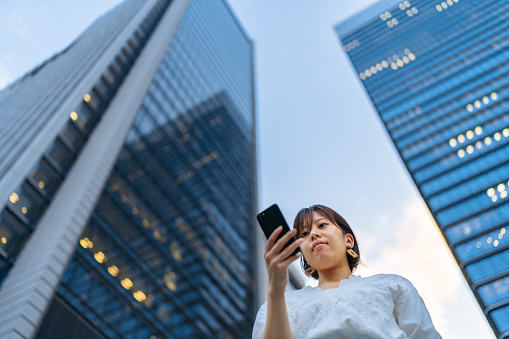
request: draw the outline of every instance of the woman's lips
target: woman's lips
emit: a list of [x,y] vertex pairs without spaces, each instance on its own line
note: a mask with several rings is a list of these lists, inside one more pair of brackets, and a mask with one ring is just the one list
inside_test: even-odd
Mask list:
[[325,243],[321,243],[316,246],[315,247],[313,251],[318,249],[326,245]]

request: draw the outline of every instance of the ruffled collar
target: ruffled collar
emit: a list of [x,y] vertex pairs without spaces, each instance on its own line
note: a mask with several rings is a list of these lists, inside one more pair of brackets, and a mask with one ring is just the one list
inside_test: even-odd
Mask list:
[[304,287],[304,289],[317,290],[325,292],[326,291],[338,289],[338,288],[348,284],[350,284],[361,279],[363,279],[358,275],[351,274],[348,279],[344,279],[339,283],[338,287],[335,287],[323,290],[320,287],[316,286],[308,286]]

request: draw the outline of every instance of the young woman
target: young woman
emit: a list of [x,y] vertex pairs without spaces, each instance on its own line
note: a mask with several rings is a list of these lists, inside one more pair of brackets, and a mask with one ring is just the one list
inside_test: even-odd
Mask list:
[[[384,274],[363,278],[351,274],[360,262],[359,248],[354,234],[347,222],[336,211],[321,205],[316,205],[300,210],[294,221],[294,229],[276,242],[277,237],[283,228],[279,228],[269,237],[264,254],[269,281],[267,302],[258,311],[253,330],[253,339],[318,338],[328,339],[337,338],[374,339],[378,338],[405,339],[433,339],[441,337],[435,329],[424,303],[411,283],[406,279],[396,275]],[[318,286],[313,288],[308,286],[300,290],[284,293],[288,280],[288,265],[301,256],[305,274],[318,280]],[[292,236],[296,236],[298,240],[281,252],[283,247]],[[297,255],[289,256],[299,245],[301,250]]]

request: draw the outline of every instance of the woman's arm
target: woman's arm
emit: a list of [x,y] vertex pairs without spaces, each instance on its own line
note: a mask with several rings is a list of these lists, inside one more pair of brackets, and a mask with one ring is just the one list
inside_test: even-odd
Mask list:
[[281,226],[272,233],[268,240],[264,254],[267,270],[269,283],[268,286],[267,309],[263,339],[279,339],[292,338],[284,294],[288,280],[288,266],[295,260],[301,256],[301,253],[291,256],[295,249],[298,248],[302,241],[301,239],[294,242],[289,246],[285,250],[281,251],[284,245],[295,235],[295,231],[288,232],[280,240],[276,242],[277,236],[283,231]]
[[409,339],[429,338],[430,339],[440,339],[441,337],[434,327],[431,318],[422,298],[419,295],[417,291],[410,281],[400,277],[402,280],[399,286],[398,294],[395,303],[395,309],[394,313],[399,327],[403,330]]

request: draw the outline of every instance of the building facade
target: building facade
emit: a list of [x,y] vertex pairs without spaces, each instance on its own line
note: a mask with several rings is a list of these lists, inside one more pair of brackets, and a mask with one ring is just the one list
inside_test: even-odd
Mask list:
[[501,338],[509,337],[509,238],[506,232],[509,221],[508,187],[509,181],[509,105],[508,97],[509,73],[509,3],[501,0],[468,1],[458,0],[423,0],[405,1],[383,0],[337,25],[335,31],[344,49],[407,169],[419,190],[495,333]]
[[0,206],[0,338],[244,338],[250,336],[257,304],[255,252],[257,197],[253,45],[226,1],[170,0],[127,0],[97,20],[67,48],[0,92],[0,197]]

